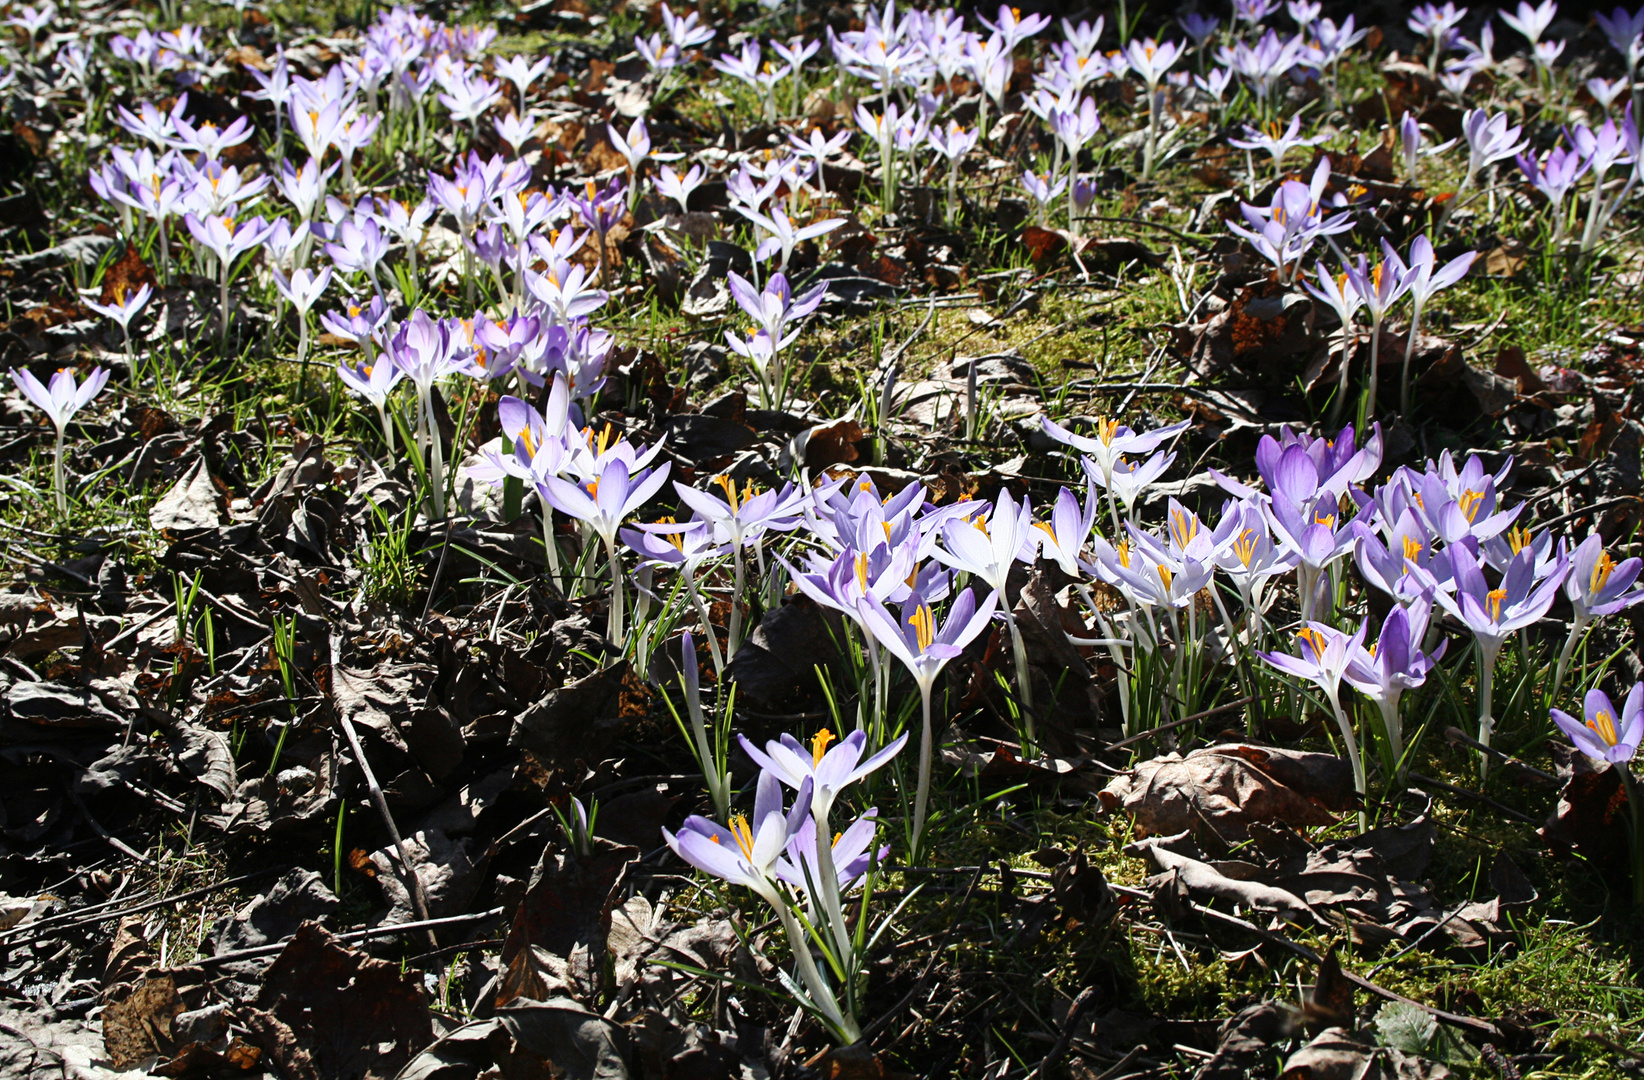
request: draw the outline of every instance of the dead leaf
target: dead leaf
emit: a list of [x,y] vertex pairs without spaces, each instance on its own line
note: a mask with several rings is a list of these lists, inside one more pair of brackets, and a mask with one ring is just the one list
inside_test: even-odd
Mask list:
[[[512,965],[534,945],[565,962],[567,984],[553,989],[591,999],[599,985],[615,893],[633,861],[641,855],[639,849],[601,841],[591,858],[583,859],[569,853],[546,851],[533,873],[525,896],[515,914],[502,950],[503,963]],[[523,986],[539,984],[541,973],[528,980],[522,970],[506,998],[499,992],[499,1007],[523,992]]]
[[1125,853],[1147,857],[1160,873],[1150,880],[1156,895],[1165,895],[1166,890],[1173,889],[1210,898],[1218,898],[1281,915],[1290,920],[1313,925],[1323,925],[1324,921],[1305,901],[1288,891],[1253,880],[1240,880],[1226,875],[1221,869],[1199,859],[1172,849],[1171,845],[1188,846],[1188,834],[1184,832],[1175,836],[1142,840],[1125,846]]
[[169,1057],[177,1050],[171,1024],[173,1018],[186,1010],[173,978],[169,973],[147,978],[128,995],[108,1006],[103,1013],[103,1028],[105,1044],[114,1068],[121,1070],[130,1069],[152,1056]]
[[303,924],[268,970],[255,1010],[247,1010],[258,1042],[282,1074],[309,1080],[387,1080],[432,1038],[432,1024],[419,983],[401,974],[399,965],[374,959],[343,944],[314,922]]
[[149,513],[150,525],[157,531],[185,532],[219,527],[222,522],[221,499],[202,457],[154,504]]
[[1563,783],[1555,809],[1539,835],[1553,848],[1573,848],[1609,877],[1627,874],[1629,847],[1627,835],[1628,810],[1626,793],[1614,766],[1599,767],[1583,754],[1563,744],[1554,746],[1556,770]]
[[1247,1007],[1223,1023],[1219,1031],[1216,1050],[1194,1075],[1193,1080],[1247,1080],[1255,1076],[1271,1075],[1272,1062],[1276,1062],[1274,1047],[1288,1037],[1296,1022],[1296,1013],[1285,1004],[1277,1001],[1266,1001]]
[[508,746],[531,751],[546,766],[566,765],[579,760],[596,761],[610,743],[636,719],[630,707],[633,692],[628,683],[629,665],[625,659],[555,690],[514,718]]
[[1184,758],[1172,753],[1141,764],[1110,782],[1100,797],[1106,811],[1120,809],[1134,816],[1141,836],[1184,832],[1208,833],[1224,844],[1246,839],[1250,823],[1282,821],[1297,827],[1330,824],[1353,805],[1353,785],[1349,764],[1334,755],[1244,744],[1226,744],[1194,750]]
[[154,272],[143,260],[135,248],[128,243],[120,256],[107,267],[102,282],[102,290],[99,302],[104,305],[111,305],[122,302],[133,294],[144,284],[154,287],[156,283]]
[[1442,1065],[1389,1048],[1372,1048],[1356,1041],[1342,1027],[1328,1028],[1287,1059],[1279,1080],[1444,1080],[1452,1074]]
[[553,1077],[557,1080],[628,1080],[627,1036],[622,1027],[566,998],[553,998],[546,1002],[518,1001],[497,1011],[497,1020],[513,1041],[512,1047],[498,1059],[503,1077]]

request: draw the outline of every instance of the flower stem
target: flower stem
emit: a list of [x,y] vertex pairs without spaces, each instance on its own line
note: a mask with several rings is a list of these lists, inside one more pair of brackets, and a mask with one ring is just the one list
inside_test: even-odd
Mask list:
[[1339,692],[1330,691],[1328,697],[1334,716],[1343,736],[1354,778],[1355,789],[1360,799],[1359,822],[1361,832],[1367,831],[1368,825],[1366,806],[1367,790],[1367,779],[1362,756],[1359,750],[1358,742],[1352,726],[1339,701]]
[[918,764],[918,777],[915,799],[913,826],[910,844],[910,863],[918,863],[923,857],[922,841],[928,808],[933,742],[931,711],[931,686],[928,681],[921,681],[922,728]]
[[69,511],[66,488],[66,475],[64,458],[65,452],[66,430],[60,426],[57,431],[54,454],[53,481],[56,505],[60,517],[66,519]]
[[609,607],[608,638],[620,651],[624,644],[624,586],[621,560],[615,546],[615,536],[608,536],[604,538],[610,562],[612,585],[612,595]]
[[[1490,747],[1495,720],[1492,714],[1493,674],[1501,646],[1499,642],[1488,644],[1480,639],[1478,645],[1480,666],[1477,675],[1479,687],[1480,714],[1479,721],[1479,741],[1485,749]],[[1488,778],[1489,754],[1480,752],[1480,782]]]

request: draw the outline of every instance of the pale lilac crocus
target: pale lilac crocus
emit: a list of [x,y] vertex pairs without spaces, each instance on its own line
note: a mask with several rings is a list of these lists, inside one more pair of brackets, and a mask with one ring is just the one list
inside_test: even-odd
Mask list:
[[[1524,547],[1508,566],[1499,586],[1492,589],[1484,576],[1482,563],[1462,545],[1453,545],[1446,550],[1456,586],[1453,596],[1441,590],[1434,595],[1438,603],[1473,632],[1479,655],[1478,675],[1480,718],[1479,741],[1489,747],[1495,721],[1492,710],[1493,672],[1503,644],[1512,634],[1539,621],[1552,605],[1569,569],[1569,558],[1561,554],[1551,572],[1539,582],[1535,579],[1535,560],[1532,548]],[[1481,777],[1488,772],[1488,755],[1481,755],[1480,765]]]
[[[1357,735],[1340,702],[1340,685],[1356,652],[1361,648],[1367,632],[1368,622],[1363,622],[1352,636],[1326,624],[1309,621],[1296,636],[1299,655],[1276,652],[1258,652],[1259,657],[1280,671],[1312,682],[1323,691],[1342,735],[1354,776],[1355,788],[1361,800],[1367,795],[1367,778]],[[1366,815],[1361,805],[1359,817],[1361,829],[1366,827]]]
[[812,956],[806,931],[797,919],[776,878],[776,865],[796,833],[813,825],[808,813],[812,802],[809,784],[802,786],[792,808],[784,812],[781,782],[771,773],[762,773],[758,782],[752,823],[740,815],[733,817],[728,828],[698,815],[689,816],[676,834],[662,829],[665,842],[679,857],[697,869],[735,885],[745,886],[771,905],[783,923],[808,1002],[838,1038],[849,1044],[861,1036],[855,1021],[842,1008]]
[[922,721],[918,773],[910,846],[915,860],[923,854],[922,840],[927,816],[934,737],[931,715],[931,696],[936,680],[948,662],[962,654],[965,647],[986,629],[1000,597],[994,590],[978,605],[973,589],[965,589],[957,596],[945,619],[939,624],[927,598],[915,592],[901,606],[901,616],[893,616],[883,604],[869,598],[861,601],[862,618],[880,644],[900,660],[913,677],[921,693]]
[[1593,759],[1626,768],[1635,755],[1644,736],[1644,683],[1639,683],[1628,693],[1621,710],[1617,710],[1606,693],[1598,688],[1589,690],[1584,699],[1585,723],[1556,708],[1551,710],[1552,719],[1582,753]]
[[135,361],[131,343],[130,324],[153,295],[153,287],[145,281],[133,291],[123,282],[114,287],[113,303],[105,304],[88,298],[83,301],[87,307],[111,319],[120,326],[129,369],[135,372]]
[[388,454],[393,455],[395,446],[393,426],[389,419],[388,410],[393,391],[406,375],[395,363],[384,360],[376,363],[364,362],[354,365],[339,363],[337,370],[338,376],[347,388],[370,403],[377,411]]
[[419,406],[418,433],[429,452],[429,473],[435,518],[441,521],[446,519],[444,454],[439,426],[434,412],[433,395],[435,382],[448,375],[466,371],[471,360],[453,333],[455,320],[437,320],[418,309],[406,320],[385,347],[388,358],[406,374],[416,388]]
[[1367,648],[1361,645],[1352,651],[1342,678],[1376,704],[1382,718],[1392,772],[1397,776],[1403,773],[1404,746],[1399,703],[1404,692],[1422,686],[1428,673],[1443,655],[1447,642],[1442,642],[1432,655],[1424,654],[1421,649],[1431,611],[1431,599],[1419,595],[1405,605],[1393,607],[1385,618],[1377,642]]
[[65,367],[55,371],[48,384],[42,384],[27,368],[11,370],[12,379],[25,396],[51,420],[55,430],[53,481],[57,509],[60,516],[66,518],[69,511],[64,457],[67,427],[73,417],[102,391],[109,379],[109,371],[98,366],[83,382],[79,382],[72,371]]
[[1182,55],[1184,48],[1180,42],[1170,41],[1160,44],[1148,38],[1134,39],[1127,43],[1123,51],[1124,58],[1143,80],[1147,87],[1148,103],[1148,124],[1143,154],[1143,180],[1152,180],[1155,168],[1159,133],[1164,101],[1160,85],[1168,71]]
[[[1019,505],[1002,489],[986,512],[946,521],[941,534],[943,546],[932,550],[932,555],[939,561],[953,568],[976,576],[1001,596],[1005,596],[1010,571],[1015,562],[1031,562],[1037,545],[1032,536],[1033,520],[1030,504],[1026,496]],[[1008,603],[1001,610],[1011,638],[1018,694],[1022,703],[1024,752],[1029,754],[1035,741],[1032,711],[1032,686],[1025,645]]]
[[309,344],[309,331],[308,320],[309,312],[326,290],[332,279],[332,268],[326,265],[317,274],[305,268],[295,269],[289,279],[277,270],[271,270],[271,276],[278,291],[297,311],[299,322],[298,364],[305,374]]
[[845,218],[832,218],[799,227],[795,227],[782,206],[772,206],[769,216],[739,207],[739,213],[768,235],[758,246],[755,252],[756,260],[763,261],[780,251],[781,257],[777,269],[785,273],[793,252],[801,242],[826,235],[845,224]]
[[[790,734],[768,741],[763,750],[741,735],[737,736],[742,749],[766,774],[773,776],[782,784],[800,791],[808,786],[812,792],[811,807],[820,873],[820,900],[828,915],[827,923],[836,935],[850,934],[844,918],[837,873],[832,860],[833,840],[830,817],[835,802],[845,788],[888,764],[904,748],[908,738],[905,733],[876,753],[864,758],[867,748],[867,734],[857,730],[836,742],[833,733],[825,729],[819,731],[807,748]],[[850,955],[849,937],[838,937],[834,943],[842,955]]]
[[[1374,416],[1378,407],[1380,355],[1379,346],[1382,325],[1390,309],[1409,289],[1418,272],[1405,267],[1384,239],[1382,243],[1385,257],[1372,268],[1361,254],[1356,264],[1350,263],[1346,268],[1349,282],[1359,294],[1371,319],[1372,329],[1369,363],[1369,378],[1367,415]],[[1339,396],[1334,408],[1338,411],[1346,404]]]
[[676,482],[674,486],[679,498],[700,517],[712,525],[718,539],[731,545],[733,557],[733,589],[727,648],[733,655],[741,644],[741,603],[745,586],[746,550],[749,545],[760,551],[759,543],[768,531],[789,531],[799,524],[798,498],[791,483],[780,489],[756,491],[750,479],[739,492],[732,476],[721,474],[711,481],[725,491],[725,498]]
[[1383,249],[1396,277],[1402,278],[1413,302],[1413,310],[1402,367],[1400,405],[1401,416],[1408,418],[1411,410],[1411,359],[1425,304],[1433,295],[1456,284],[1467,274],[1479,254],[1474,251],[1466,252],[1440,266],[1433,245],[1424,232],[1412,240],[1408,266],[1383,239]]
[[1573,609],[1572,624],[1557,663],[1551,698],[1557,700],[1573,651],[1588,627],[1598,619],[1618,612],[1644,601],[1644,588],[1635,587],[1644,564],[1637,556],[1617,562],[1606,552],[1602,537],[1595,532],[1582,541],[1570,554],[1570,568],[1563,587]]
[[621,558],[616,546],[617,531],[624,521],[653,497],[667,479],[671,463],[664,463],[659,468],[641,470],[631,475],[625,462],[616,456],[607,460],[599,476],[578,485],[557,477],[545,477],[541,492],[556,509],[589,525],[603,540],[609,557],[612,581],[612,594],[608,617],[608,639],[621,649],[625,641],[624,590]]
[[664,164],[660,168],[659,174],[652,179],[657,192],[664,197],[675,201],[679,205],[681,214],[689,213],[688,201],[693,191],[702,184],[707,175],[700,164],[694,165],[682,176],[669,165]]
[[198,242],[212,252],[218,261],[220,275],[221,341],[226,348],[228,330],[232,312],[229,293],[229,286],[235,263],[241,255],[251,251],[263,242],[272,228],[260,216],[237,221],[231,216],[209,216],[203,220],[190,213],[185,215],[185,222],[190,232]]

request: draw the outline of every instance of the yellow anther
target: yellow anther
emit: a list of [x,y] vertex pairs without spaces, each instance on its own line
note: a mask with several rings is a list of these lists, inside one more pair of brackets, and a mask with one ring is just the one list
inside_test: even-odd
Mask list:
[[836,738],[831,731],[825,728],[818,731],[812,740],[813,766],[819,765],[826,751],[827,745]]
[[932,612],[928,604],[920,604],[909,619],[909,624],[915,628],[917,641],[921,651],[928,649],[934,641],[934,622]]
[[1616,746],[1619,740],[1614,718],[1608,710],[1600,710],[1592,720],[1587,721],[1586,725],[1608,746]]
[[1616,565],[1612,558],[1605,552],[1601,551],[1598,559],[1593,566],[1589,582],[1589,593],[1596,594],[1602,589],[1613,572]]

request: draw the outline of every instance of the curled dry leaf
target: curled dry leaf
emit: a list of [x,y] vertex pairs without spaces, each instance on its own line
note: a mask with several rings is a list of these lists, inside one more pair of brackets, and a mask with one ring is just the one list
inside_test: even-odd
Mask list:
[[1173,753],[1142,763],[1127,774],[1115,778],[1099,796],[1106,811],[1120,809],[1134,816],[1140,836],[1163,835],[1191,831],[1208,844],[1212,837],[1224,844],[1247,839],[1252,822],[1284,822],[1296,827],[1329,825],[1353,804],[1353,783],[1348,763],[1334,755],[1246,744],[1226,744],[1194,750],[1184,757]]
[[1293,893],[1258,881],[1237,879],[1223,872],[1223,867],[1249,864],[1222,864],[1220,868],[1172,848],[1188,843],[1188,834],[1184,832],[1173,836],[1147,839],[1126,846],[1125,853],[1146,857],[1160,873],[1150,880],[1157,896],[1167,896],[1165,890],[1174,888],[1209,898],[1218,898],[1283,916],[1288,920],[1322,926],[1325,922],[1307,903]]

